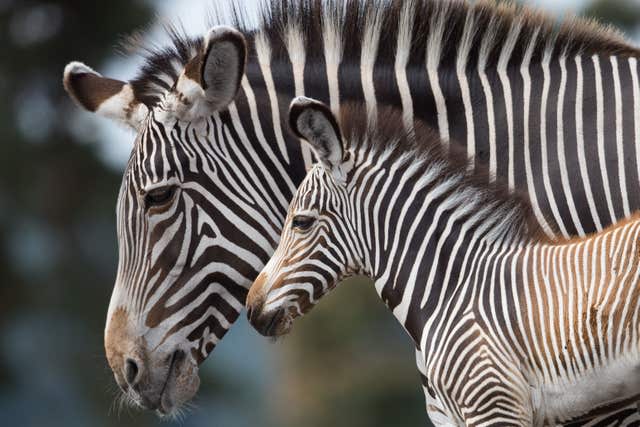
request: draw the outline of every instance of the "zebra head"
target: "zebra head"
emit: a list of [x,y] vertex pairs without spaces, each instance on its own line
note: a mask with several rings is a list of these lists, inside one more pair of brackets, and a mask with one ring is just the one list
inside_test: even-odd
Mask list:
[[184,63],[163,64],[165,68],[178,67],[174,81],[157,80],[156,90],[162,89],[158,102],[149,103],[135,85],[103,77],[82,63],[72,62],[65,68],[64,86],[72,98],[85,109],[116,120],[134,129],[137,135],[120,190],[117,207],[117,226],[119,245],[119,262],[117,276],[108,311],[105,332],[105,346],[107,358],[116,380],[129,402],[167,414],[192,398],[199,386],[198,367],[237,317],[243,305],[245,292],[223,265],[228,262],[223,253],[212,253],[220,221],[209,204],[218,191],[210,170],[215,167],[215,161],[206,150],[217,142],[209,140],[212,117],[233,101],[239,88],[246,61],[246,43],[242,34],[228,27],[214,27],[204,38],[192,39],[182,46]]
[[335,287],[338,282],[344,278],[364,271],[363,252],[359,245],[353,219],[352,202],[346,179],[353,168],[353,157],[344,149],[341,131],[337,120],[326,105],[308,98],[300,97],[293,100],[290,108],[289,119],[291,128],[295,134],[309,143],[318,161],[309,172],[299,187],[291,203],[278,247],[273,255],[250,289],[247,299],[248,317],[252,325],[263,335],[274,336],[286,334],[290,330],[293,320],[309,311],[318,300]]

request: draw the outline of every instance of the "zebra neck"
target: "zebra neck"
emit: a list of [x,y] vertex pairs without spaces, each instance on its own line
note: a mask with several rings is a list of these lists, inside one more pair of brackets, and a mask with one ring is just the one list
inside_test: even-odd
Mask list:
[[[268,211],[263,214],[273,226],[275,233],[279,236],[289,202],[313,161],[312,155],[306,144],[302,144],[289,130],[287,119],[289,102],[296,96],[302,95],[309,96],[327,103],[339,111],[341,102],[366,101],[367,109],[375,110],[376,99],[387,100],[397,106],[401,106],[401,100],[394,98],[395,87],[389,73],[377,72],[375,77],[370,75],[378,96],[367,96],[366,84],[361,83],[362,74],[359,64],[341,64],[339,73],[330,74],[328,65],[322,63],[312,64],[300,59],[276,58],[268,61],[264,59],[264,54],[258,50],[251,56],[238,96],[227,112],[221,114],[222,123],[233,132],[228,142],[239,145],[229,150],[245,153],[245,158],[240,162],[245,175],[256,175],[257,179],[248,179],[243,183],[251,193],[251,197],[265,203],[257,203],[255,209]],[[210,132],[218,131],[212,127]]]
[[[380,202],[374,203],[372,220],[362,222],[372,224],[370,230],[365,231],[361,237],[364,247],[369,249],[364,265],[370,265],[377,292],[419,347],[424,328],[433,312],[455,295],[468,277],[471,266],[483,263],[498,249],[525,241],[528,217],[522,206],[506,198],[502,199],[489,190],[472,184],[464,173],[453,173],[443,165],[433,164],[422,170],[418,167],[402,167],[385,170],[388,177],[386,184],[375,184],[365,194],[380,194]],[[372,208],[370,204],[360,208],[363,213]],[[368,173],[371,182],[375,181],[376,173]],[[367,178],[361,178],[363,185],[368,185]]]

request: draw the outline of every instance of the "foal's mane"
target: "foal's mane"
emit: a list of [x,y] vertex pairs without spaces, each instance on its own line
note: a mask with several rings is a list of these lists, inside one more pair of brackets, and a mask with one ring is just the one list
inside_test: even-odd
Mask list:
[[348,103],[340,107],[340,125],[343,136],[344,149],[355,153],[356,167],[359,162],[359,154],[363,158],[383,158],[389,163],[400,162],[399,169],[421,165],[424,173],[433,165],[443,166],[437,180],[443,180],[455,176],[462,178],[454,191],[474,187],[481,198],[480,206],[494,205],[493,214],[500,212],[502,223],[509,226],[521,237],[531,242],[547,241],[547,237],[542,230],[535,216],[527,194],[518,190],[511,192],[502,180],[491,181],[487,165],[477,163],[472,171],[468,169],[469,159],[460,144],[451,144],[448,148],[443,144],[438,132],[423,122],[417,120],[412,131],[407,130],[403,124],[402,110],[396,108],[384,106],[379,109],[377,121],[372,125],[364,103]]
[[[552,58],[562,55],[605,55],[640,56],[640,50],[632,46],[613,27],[601,25],[592,20],[570,16],[560,23],[550,15],[533,8],[492,0],[480,0],[472,4],[464,0],[262,0],[257,23],[248,16],[243,0],[231,0],[231,13],[226,13],[220,2],[214,3],[210,20],[210,25],[230,25],[242,30],[249,41],[249,57],[256,57],[256,39],[268,41],[272,59],[287,58],[293,40],[304,49],[306,63],[324,64],[324,45],[326,40],[332,40],[331,52],[342,60],[342,64],[359,64],[363,45],[373,37],[379,37],[376,64],[394,65],[399,34],[411,44],[407,45],[409,73],[414,68],[424,69],[428,50],[440,67],[454,67],[464,51],[466,67],[476,66],[481,59],[487,68],[496,67],[503,46],[512,49],[509,66],[521,62],[526,52],[532,52],[531,63],[540,62],[545,55]],[[126,48],[146,51],[146,60],[137,77],[131,82],[139,99],[149,106],[155,105],[166,90],[170,89],[184,66],[202,46],[202,38],[185,36],[185,31],[175,26],[166,26],[171,43],[166,47],[146,46],[135,37]]]

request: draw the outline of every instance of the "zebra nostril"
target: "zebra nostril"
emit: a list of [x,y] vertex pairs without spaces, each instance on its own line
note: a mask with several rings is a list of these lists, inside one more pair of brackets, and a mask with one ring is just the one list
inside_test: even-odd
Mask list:
[[139,371],[139,367],[135,360],[131,359],[132,358],[127,358],[125,362],[124,371],[126,381],[128,385],[133,387],[136,384]]

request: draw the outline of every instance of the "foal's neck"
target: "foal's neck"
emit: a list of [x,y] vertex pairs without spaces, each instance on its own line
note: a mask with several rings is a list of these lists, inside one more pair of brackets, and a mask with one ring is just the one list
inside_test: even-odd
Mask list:
[[[360,237],[362,246],[369,249],[363,263],[374,280],[377,292],[411,336],[418,347],[424,327],[434,307],[445,298],[456,298],[456,287],[465,281],[473,257],[476,264],[485,262],[498,247],[520,244],[533,240],[526,203],[514,196],[508,197],[499,190],[488,185],[481,185],[476,177],[442,159],[434,161],[417,153],[408,153],[387,161],[393,155],[380,155],[381,161],[356,167],[351,176],[353,194],[373,194],[372,198],[352,197],[361,205],[353,211],[360,212],[358,222],[363,225]],[[381,174],[386,179],[377,179]]]

